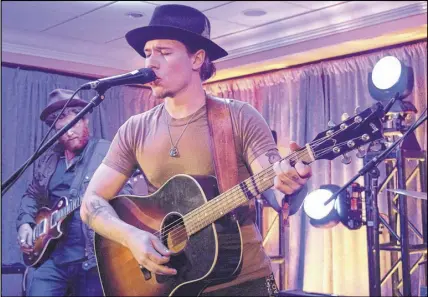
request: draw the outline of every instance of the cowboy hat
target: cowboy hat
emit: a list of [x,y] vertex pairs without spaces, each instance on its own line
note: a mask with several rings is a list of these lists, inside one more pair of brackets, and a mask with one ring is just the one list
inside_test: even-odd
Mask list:
[[[58,110],[62,109],[65,104],[73,94],[75,91],[64,89],[54,89],[48,96],[49,100],[48,102],[48,106],[41,112],[40,117],[41,121],[45,121],[48,116],[52,113]],[[74,107],[78,106],[85,107],[88,103],[82,99],[76,94],[66,107]]]
[[155,39],[171,39],[180,41],[187,45],[194,47],[198,47],[205,50],[211,61],[221,58],[228,55],[226,51],[214,42],[210,40],[210,23],[208,19],[203,13],[198,10],[188,6],[173,4],[169,4],[156,7],[151,18],[149,25],[131,30],[125,36],[127,41],[139,54],[145,58],[144,47],[147,41]]

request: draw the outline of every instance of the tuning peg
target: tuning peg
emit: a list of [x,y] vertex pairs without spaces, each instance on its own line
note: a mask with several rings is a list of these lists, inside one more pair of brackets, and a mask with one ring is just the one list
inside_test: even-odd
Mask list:
[[383,148],[382,142],[380,140],[376,140],[372,142],[371,142],[369,146],[369,150],[375,152],[381,151]]
[[366,154],[366,151],[364,147],[361,146],[357,148],[358,152],[356,153],[356,157],[360,158],[364,158]]
[[349,117],[348,113],[344,112],[346,113],[343,113],[341,117],[341,121],[344,121],[348,119]]
[[341,162],[346,165],[350,164],[352,160],[350,156],[346,153],[344,153],[342,158]]
[[337,125],[331,120],[330,120],[327,125],[328,125],[329,128],[332,128]]
[[355,116],[356,115],[360,113],[361,111],[361,110],[360,106],[357,106],[354,111]]

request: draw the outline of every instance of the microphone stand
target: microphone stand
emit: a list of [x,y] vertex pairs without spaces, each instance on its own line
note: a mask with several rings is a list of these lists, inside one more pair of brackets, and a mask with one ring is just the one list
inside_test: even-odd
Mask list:
[[22,170],[26,168],[30,165],[44,153],[48,149],[66,132],[80,120],[87,113],[92,111],[94,107],[98,106],[103,100],[105,98],[104,93],[106,89],[104,88],[100,90],[97,90],[98,94],[77,114],[75,118],[71,121],[59,131],[47,142],[31,157],[7,180],[1,185],[2,195],[4,195],[17,180],[20,175]]

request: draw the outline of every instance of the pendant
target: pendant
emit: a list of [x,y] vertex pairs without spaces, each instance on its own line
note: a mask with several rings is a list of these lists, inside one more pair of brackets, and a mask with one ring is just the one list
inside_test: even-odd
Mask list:
[[176,147],[172,147],[170,150],[170,156],[173,157],[179,157],[179,153],[177,148]]

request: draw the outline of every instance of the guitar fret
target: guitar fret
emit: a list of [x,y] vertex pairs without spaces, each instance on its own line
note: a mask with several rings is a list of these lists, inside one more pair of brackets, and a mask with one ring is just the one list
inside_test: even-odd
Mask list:
[[80,206],[81,201],[81,197],[80,196],[76,199],[73,199],[69,200],[69,204],[59,210],[53,215],[52,215],[55,219],[56,223],[57,222],[61,219],[69,214]]
[[[212,223],[216,220],[222,217],[227,213],[231,211],[235,208],[248,200],[244,194],[240,191],[235,193],[232,199],[226,195],[221,195],[215,199],[212,200],[202,206],[201,207],[198,212],[200,214],[193,214],[188,220],[186,217],[190,216],[190,213],[184,217],[186,226],[189,231],[190,235],[194,233]],[[214,209],[216,211],[209,211],[210,208]],[[239,188],[235,187],[235,191]]]
[[[217,210],[217,214],[223,215],[222,214],[224,213],[224,209],[223,205],[222,205],[220,200],[219,200],[215,202],[217,203],[216,208],[220,208]],[[216,213],[215,212],[213,217],[215,217]]]
[[250,178],[251,182],[255,189],[256,193],[256,195],[260,194],[261,193],[258,186],[258,182],[255,180],[254,176],[251,176]]
[[255,197],[254,196],[248,188],[248,187],[245,181],[244,181],[238,185],[240,186],[242,193],[248,198],[246,199],[250,200]]
[[[252,199],[273,186],[273,181],[276,174],[273,169],[273,166],[271,166],[252,176],[198,208],[190,212],[184,217],[185,225],[189,232],[189,236],[200,230],[246,202]],[[289,161],[292,166],[299,161],[302,161],[308,164],[312,162],[313,158],[308,152],[311,146],[306,146],[280,161]]]

